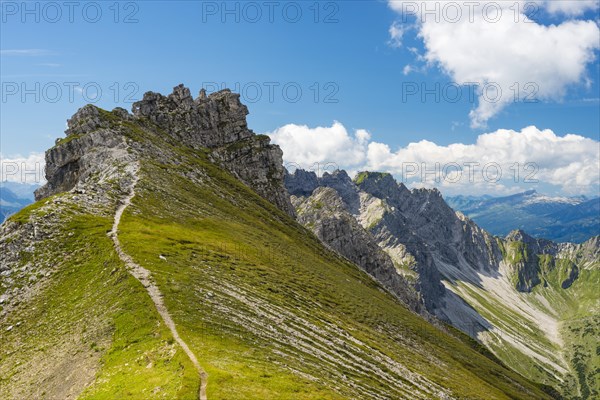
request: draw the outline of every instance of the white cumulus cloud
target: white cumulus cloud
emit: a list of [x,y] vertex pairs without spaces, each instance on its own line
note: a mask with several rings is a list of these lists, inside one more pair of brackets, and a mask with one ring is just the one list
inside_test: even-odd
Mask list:
[[388,31],[390,36],[390,40],[389,42],[390,46],[398,48],[402,47],[402,43],[403,37],[406,31],[406,28],[397,22],[394,22],[390,27]]
[[34,152],[29,154],[28,156],[17,156],[5,157],[0,154],[0,181],[6,181],[33,184],[41,184],[45,183],[45,159],[43,153]]
[[[485,127],[488,120],[514,101],[543,100],[560,100],[570,85],[587,83],[586,66],[595,59],[596,52],[600,47],[600,30],[596,21],[571,19],[558,24],[546,26],[527,18],[526,13],[532,13],[528,2],[498,2],[492,1],[468,2],[443,1],[427,2],[395,1],[389,0],[389,6],[400,14],[403,22],[409,23],[410,14],[416,19],[418,35],[423,41],[425,49],[424,60],[430,65],[437,65],[459,85],[477,85],[478,105],[470,114],[472,127],[478,128]],[[598,5],[597,1],[584,1],[563,2],[547,1],[535,3],[549,12],[574,16]],[[484,89],[500,88],[500,92],[484,92]],[[395,22],[397,30],[399,22]]]
[[280,145],[285,154],[284,159],[287,163],[294,163],[302,168],[307,169],[315,163],[342,163],[346,166],[365,164],[366,156],[366,149],[371,136],[366,130],[356,130],[353,135],[349,134],[346,128],[340,123],[336,121],[329,127],[322,127],[310,128],[304,125],[287,124],[267,134],[271,137],[273,142]]
[[331,127],[310,128],[304,125],[287,125],[269,133],[274,143],[280,145],[284,153],[284,161],[306,169],[313,169],[313,165],[336,165],[341,169],[352,171],[368,170],[389,172],[411,186],[439,187],[449,193],[480,194],[498,194],[517,191],[533,185],[550,185],[566,194],[586,194],[597,195],[600,184],[600,142],[574,134],[559,136],[549,129],[541,130],[533,126],[517,131],[504,129],[479,135],[474,143],[457,143],[441,145],[425,140],[410,143],[394,150],[387,144],[371,140],[371,136],[366,130],[357,130],[351,133],[339,122],[334,122]]

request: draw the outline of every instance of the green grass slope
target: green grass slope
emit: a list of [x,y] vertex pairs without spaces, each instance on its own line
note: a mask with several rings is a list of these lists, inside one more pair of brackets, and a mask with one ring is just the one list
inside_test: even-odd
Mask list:
[[[207,152],[184,148],[156,129],[118,120],[108,113],[104,116],[126,133],[142,167],[136,196],[122,218],[118,236],[125,250],[136,262],[151,271],[180,333],[209,375],[208,399],[405,399],[432,398],[487,399],[550,399],[541,388],[500,364],[472,340],[450,328],[444,333],[406,309],[363,272],[323,247],[315,237],[296,222],[208,160]],[[64,206],[59,216],[52,214],[52,201],[25,209],[11,219],[11,223],[26,224],[37,218],[56,218],[60,227],[55,236],[36,247],[36,254],[24,256],[24,262],[44,260],[53,264],[53,274],[31,299],[19,305],[0,321],[0,398],[196,399],[199,384],[195,369],[174,342],[141,284],[127,273],[106,235],[113,221],[109,213]],[[56,196],[69,205],[73,194]]]
[[[523,242],[509,242],[507,246],[501,244],[506,266],[502,267],[503,276],[493,279],[484,277],[481,284],[464,281],[457,281],[448,286],[495,328],[479,332],[478,338],[505,364],[520,374],[536,382],[551,386],[558,390],[564,398],[575,400],[600,398],[600,304],[597,291],[600,286],[600,264],[592,257],[581,254],[582,250],[561,252],[557,257],[534,253],[533,249]],[[532,287],[529,292],[522,292],[515,289],[524,283]],[[575,269],[579,275],[572,280]]]
[[[564,345],[563,353],[566,361],[570,368],[570,373],[561,386],[562,391],[573,399],[581,399],[600,398],[600,303],[598,299],[598,292],[600,285],[600,264],[589,265],[581,269],[579,276],[570,287],[563,289],[561,285],[565,278],[565,266],[570,260],[562,259],[557,263],[558,265],[545,276],[546,285],[540,285],[534,289],[534,293],[540,296],[533,299],[542,310],[550,304],[560,318],[560,330]],[[541,296],[545,301],[539,301]]]
[[[171,398],[188,395],[197,384],[193,368],[181,350],[175,346],[167,328],[163,325],[143,287],[127,272],[115,253],[111,240],[105,235],[112,223],[112,218],[94,216],[77,209],[61,212],[61,228],[56,237],[43,243],[35,253],[22,255],[24,260],[55,263],[51,279],[31,300],[21,304],[1,322],[0,341],[0,399],[44,398],[48,399],[85,398],[112,399],[119,398],[149,398],[152,390],[160,387],[159,397]],[[37,209],[33,206],[20,212],[14,219],[24,221],[31,218],[31,213],[48,209],[47,204]],[[90,388],[79,396],[80,390],[91,384]]]

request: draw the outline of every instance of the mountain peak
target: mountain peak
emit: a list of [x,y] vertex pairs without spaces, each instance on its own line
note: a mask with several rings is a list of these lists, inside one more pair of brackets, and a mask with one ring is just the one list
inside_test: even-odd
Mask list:
[[67,129],[65,133],[67,137],[79,134],[84,134],[96,129],[101,124],[100,119],[99,111],[97,107],[91,104],[88,104],[78,110],[71,118],[67,120]]
[[534,240],[531,236],[530,236],[524,231],[520,229],[517,229],[512,231],[506,236],[506,240],[513,241],[528,242]]
[[357,174],[357,175],[354,181],[357,186],[362,190],[374,196],[382,199],[387,198],[397,201],[411,192],[402,184],[398,184],[390,173],[365,171]]
[[379,182],[386,180],[389,180],[389,177],[393,179],[390,173],[382,172],[360,171],[356,176],[354,180],[357,185],[359,185],[365,181],[368,180]]
[[247,107],[240,102],[240,95],[225,89],[206,96],[205,92],[201,92],[197,98],[193,99],[189,89],[181,84],[174,88],[172,93],[167,96],[153,92],[146,92],[142,100],[133,104],[132,111],[135,117],[139,119],[147,119],[192,147],[196,148],[207,147],[212,148],[235,142],[255,135],[247,126],[246,115],[249,113]]
[[326,182],[326,186],[345,185],[343,186],[352,184],[352,180],[349,176],[345,170],[341,170],[337,169],[331,173],[327,172],[324,172],[321,178],[321,181]]
[[[193,99],[189,89],[178,84],[168,96],[153,92],[145,93],[142,100],[133,104],[131,115],[121,107],[109,112],[92,105],[87,105],[78,110],[68,121],[67,137],[57,141],[56,145],[46,152],[46,172],[47,184],[36,191],[36,198],[40,199],[61,192],[68,191],[84,180],[96,176],[98,172],[115,169],[117,164],[122,162],[129,163],[137,157],[136,152],[149,152],[151,146],[147,139],[154,140],[161,136],[175,147],[208,151],[210,160],[223,167],[245,184],[292,216],[293,210],[283,184],[284,172],[281,148],[271,144],[268,137],[256,134],[247,127],[246,116],[249,110],[240,101],[240,96],[226,89],[207,96],[202,91],[197,99]],[[167,149],[154,149],[156,158]]]
[[318,177],[314,171],[308,171],[298,168],[291,174],[288,172],[285,177],[285,181],[286,187],[290,195],[301,196],[310,196],[313,192],[319,185],[318,181]]

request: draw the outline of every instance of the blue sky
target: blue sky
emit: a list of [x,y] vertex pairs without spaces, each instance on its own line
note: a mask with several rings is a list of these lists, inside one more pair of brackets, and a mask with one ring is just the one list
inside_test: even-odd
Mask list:
[[[390,161],[372,161],[366,153],[370,142],[387,145],[392,153],[425,139],[442,148],[453,143],[474,144],[480,135],[504,129],[519,132],[529,126],[550,130],[559,139],[570,133],[589,139],[582,147],[598,146],[600,122],[598,45],[592,41],[579,64],[584,70],[550,86],[564,93],[551,96],[543,95],[548,79],[538,82],[542,100],[536,103],[513,102],[493,111],[493,116],[477,124],[470,112],[478,107],[478,98],[469,99],[469,87],[462,86],[462,99],[453,102],[442,94],[437,102],[432,93],[423,101],[419,93],[407,96],[406,88],[444,88],[472,73],[445,54],[434,54],[435,32],[427,45],[422,37],[429,27],[402,13],[400,5],[379,1],[311,2],[275,2],[272,23],[265,3],[177,1],[118,2],[118,16],[113,2],[79,2],[73,11],[73,22],[69,21],[69,10],[62,5],[60,19],[53,8],[44,8],[46,3],[29,3],[32,13],[26,14],[21,2],[2,2],[0,46],[2,51],[0,77],[2,82],[0,151],[6,160],[46,150],[63,133],[66,119],[87,102],[80,90],[87,88],[87,99],[108,110],[118,105],[130,109],[130,100],[138,99],[148,90],[170,93],[172,87],[182,82],[196,93],[203,85],[212,88],[212,82],[242,90],[242,100],[250,107],[249,125],[255,132],[280,132],[275,137],[283,148],[299,147],[303,141],[294,139],[298,129],[281,132],[281,127],[334,127],[334,121],[340,121],[351,143],[357,144],[356,130],[367,130],[369,137],[355,164],[346,165],[344,159],[333,159],[348,150],[343,140],[330,146],[346,147],[317,156],[315,162],[333,161],[351,170],[366,166],[390,169],[398,175],[398,166]],[[554,11],[540,3],[534,22],[540,26],[558,25],[571,21],[598,21],[598,4],[572,11]],[[547,191],[594,193],[598,188],[596,179],[580,180],[577,188],[565,188],[556,180],[577,167],[567,162],[558,173],[548,165]],[[539,57],[549,57],[545,64],[560,63],[561,54],[551,54],[550,50]],[[512,46],[531,39],[516,34],[509,38]],[[520,183],[496,191],[514,191],[531,186]],[[301,154],[287,160],[309,163]],[[554,76],[551,69],[532,78]],[[94,24],[97,10],[94,4],[99,4],[102,14]],[[511,65],[517,61],[509,57],[501,62]],[[513,71],[521,80],[524,68]],[[22,96],[24,87],[35,93]],[[495,191],[494,187],[486,186],[481,191]],[[263,16],[253,21],[259,8]],[[594,153],[585,155],[595,163]],[[99,87],[102,96],[93,97]],[[558,147],[566,144],[552,139]],[[225,13],[224,5],[234,12]],[[299,87],[303,95],[295,96]],[[298,8],[303,15],[296,18]]]

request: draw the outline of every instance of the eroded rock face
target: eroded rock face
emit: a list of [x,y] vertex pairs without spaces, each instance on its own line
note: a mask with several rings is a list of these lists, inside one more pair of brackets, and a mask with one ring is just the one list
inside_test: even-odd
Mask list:
[[291,174],[286,171],[285,180],[285,185],[290,195],[299,196],[310,196],[313,192],[319,185],[319,181],[317,176],[314,171],[306,171],[301,169],[297,169]]
[[[502,257],[500,249],[493,238],[467,218],[454,212],[444,201],[439,191],[421,189],[409,190],[402,184],[398,184],[390,174],[367,172],[359,173],[353,182],[344,170],[335,172],[316,179],[320,187],[313,192],[312,199],[324,188],[333,189],[342,201],[345,212],[353,218],[388,256],[398,275],[411,283],[430,312],[443,309],[447,292],[442,283],[446,270],[445,265],[452,265],[464,270],[472,269],[486,271],[497,270]],[[310,179],[299,179],[307,173],[297,171],[287,179],[286,184],[291,193],[298,193],[314,184],[314,177],[309,175]],[[329,246],[336,248],[335,241],[328,232],[316,232]],[[318,227],[322,230],[332,229],[334,237],[341,233],[330,223]],[[318,226],[316,219],[310,222],[299,216],[301,222],[308,226]],[[306,213],[309,206],[310,202],[303,204],[302,212]],[[331,207],[340,204],[333,201]]]
[[557,248],[557,258],[560,258],[573,260],[578,264],[582,266],[587,267],[599,261],[600,259],[600,235],[597,235],[580,244],[570,243],[560,243],[556,244]]
[[534,238],[521,230],[514,230],[502,242],[505,254],[504,261],[508,268],[511,275],[511,282],[519,292],[531,292],[535,286],[542,284],[546,286],[548,277],[553,270],[557,269],[558,283],[564,289],[568,289],[579,276],[580,269],[598,262],[600,258],[600,236],[596,236],[581,244],[565,243],[556,243],[548,240]]
[[37,201],[57,193],[69,191],[92,174],[101,171],[111,164],[129,160],[131,157],[127,150],[127,144],[122,134],[110,128],[109,123],[106,118],[102,118],[101,111],[96,106],[88,105],[79,110],[68,122],[68,128],[66,132],[67,138],[57,140],[57,144],[45,153],[47,184],[36,190],[35,195]]
[[468,219],[461,219],[444,201],[439,191],[422,189],[408,190],[402,183],[398,184],[390,174],[363,172],[357,175],[355,182],[361,193],[361,211],[358,217],[375,237],[380,245],[402,269],[414,272],[416,289],[420,292],[428,309],[433,313],[444,308],[447,291],[441,283],[447,272],[446,265],[452,265],[464,270],[471,268],[480,269],[487,268],[495,262],[495,254],[501,254],[498,249],[493,248],[494,241],[484,232],[480,230]]
[[[505,238],[494,237],[462,214],[451,209],[437,190],[418,189],[410,190],[395,181],[391,175],[383,173],[360,172],[353,181],[343,170],[317,177],[314,173],[298,170],[286,177],[286,186],[291,193],[300,197],[294,199],[299,221],[314,232],[325,244],[365,269],[383,283],[391,278],[380,271],[389,271],[389,260],[400,276],[414,288],[428,311],[464,330],[465,324],[478,327],[468,333],[474,336],[479,328],[489,329],[490,325],[444,285],[448,282],[465,282],[477,286],[487,279],[501,280],[517,292],[530,292],[538,285],[557,285],[563,289],[571,288],[583,269],[594,267],[600,258],[600,236],[579,245],[565,243],[559,244],[546,240],[533,238],[522,231],[514,231]],[[364,254],[377,254],[370,246],[374,243],[386,253],[386,258],[369,257]],[[375,271],[367,265],[379,265]]]
[[259,135],[255,135],[245,139],[214,149],[211,155],[211,159],[226,169],[264,198],[270,201],[288,214],[294,216],[294,210],[290,202],[289,195],[285,189],[284,183],[285,170],[282,163],[283,154],[279,146],[270,144],[270,137]]
[[288,191],[291,195],[300,196],[310,196],[317,187],[329,187],[335,190],[349,209],[354,213],[359,205],[359,193],[358,189],[352,180],[344,170],[337,170],[332,173],[326,172],[319,178],[314,171],[306,171],[298,168],[293,174],[286,174],[285,179],[285,184]]
[[217,147],[232,143],[253,136],[253,132],[247,128],[246,117],[248,111],[247,107],[240,102],[239,95],[226,89],[212,94],[207,97],[203,96],[193,99],[188,88],[181,85],[174,88],[173,93],[167,96],[158,93],[150,92],[145,93],[142,100],[133,104],[132,110],[135,117],[140,118],[146,118],[170,134],[176,136],[186,144],[194,148]]
[[384,199],[389,199],[399,205],[409,198],[410,192],[403,183],[399,184],[395,181],[391,174],[387,173],[369,172],[363,172],[356,177],[357,186],[363,191],[377,198]]
[[[506,262],[511,270],[512,278],[512,282],[517,290],[521,292],[530,292],[534,287],[542,282],[541,277],[543,273],[542,266],[548,270],[554,267],[554,258],[558,252],[558,245],[550,241],[531,237],[521,230],[517,230],[510,233],[505,239]],[[540,256],[547,255],[551,257],[547,263],[540,263]]]
[[67,137],[57,141],[56,146],[46,152],[46,176],[48,183],[36,191],[37,200],[62,192],[69,191],[92,174],[110,165],[131,157],[128,153],[126,140],[120,128],[125,123],[132,124],[138,129],[154,129],[172,137],[179,143],[195,149],[209,149],[211,159],[226,169],[252,189],[290,215],[295,215],[284,186],[284,169],[280,147],[270,144],[269,137],[256,135],[247,127],[246,118],[249,109],[239,101],[239,95],[225,90],[207,96],[203,91],[198,98],[193,99],[188,88],[178,85],[168,97],[152,92],[146,93],[141,101],[134,103],[132,115],[122,108],[117,108],[109,113],[89,104],[82,108],[68,121]]
[[410,308],[414,311],[423,313],[425,310],[417,293],[414,289],[397,271],[391,258],[377,244],[374,237],[361,226],[348,210],[348,206],[342,199],[336,190],[326,187],[318,187],[310,197],[292,197],[293,204],[296,208],[299,222],[310,228],[321,241],[327,246],[360,267],[379,282]]

